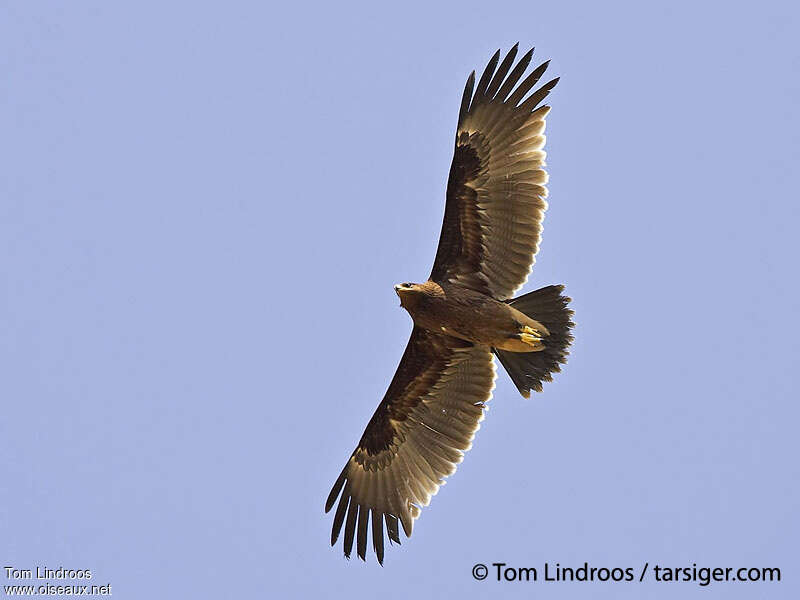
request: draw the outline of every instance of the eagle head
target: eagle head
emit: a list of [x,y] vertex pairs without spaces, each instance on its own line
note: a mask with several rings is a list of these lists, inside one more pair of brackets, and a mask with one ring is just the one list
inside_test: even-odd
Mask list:
[[406,282],[394,286],[394,289],[400,299],[401,306],[408,309],[416,304],[416,301],[422,292],[419,285],[414,283]]

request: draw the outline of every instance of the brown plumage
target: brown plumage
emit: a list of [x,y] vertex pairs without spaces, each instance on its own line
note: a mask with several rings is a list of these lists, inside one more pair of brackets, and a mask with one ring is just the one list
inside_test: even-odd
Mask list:
[[381,564],[384,557],[384,529],[392,542],[400,543],[399,525],[409,537],[415,520],[470,447],[483,415],[484,403],[490,399],[495,376],[492,354],[497,356],[524,397],[536,390],[565,362],[573,325],[562,286],[549,286],[512,300],[513,294],[525,283],[537,253],[547,196],[543,131],[549,106],[538,106],[559,79],[553,79],[525,98],[548,67],[545,62],[520,81],[531,60],[531,50],[514,66],[516,44],[499,65],[500,50],[493,56],[476,86],[474,71],[468,79],[459,114],[454,156],[448,181],[444,219],[434,265],[429,280],[420,284],[406,283],[394,286],[403,306],[411,315],[415,326],[394,378],[326,501],[326,513],[336,504],[331,540],[335,544],[344,526],[344,553],[349,558],[355,541],[358,556],[365,560],[368,530],[371,526],[373,548]]

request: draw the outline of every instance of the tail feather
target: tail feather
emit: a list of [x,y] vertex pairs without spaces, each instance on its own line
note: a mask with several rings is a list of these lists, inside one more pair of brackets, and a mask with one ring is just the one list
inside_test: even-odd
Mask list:
[[552,381],[552,373],[560,371],[560,364],[566,363],[568,348],[573,339],[571,332],[574,323],[570,320],[574,312],[567,307],[571,299],[561,294],[565,288],[561,285],[554,285],[545,287],[508,301],[513,307],[544,325],[550,333],[545,339],[545,349],[541,351],[520,353],[493,348],[493,351],[522,395],[528,399],[531,390],[542,391],[542,381]]

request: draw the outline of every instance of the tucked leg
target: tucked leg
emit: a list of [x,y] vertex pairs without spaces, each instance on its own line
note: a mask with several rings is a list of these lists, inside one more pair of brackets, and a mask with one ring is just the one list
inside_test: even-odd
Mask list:
[[531,327],[524,325],[516,337],[525,344],[531,347],[532,350],[543,349],[543,336],[539,331]]

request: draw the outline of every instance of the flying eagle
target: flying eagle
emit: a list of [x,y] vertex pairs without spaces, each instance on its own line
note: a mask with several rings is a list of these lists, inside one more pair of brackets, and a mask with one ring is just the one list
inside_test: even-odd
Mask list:
[[538,106],[558,82],[556,77],[526,97],[548,67],[548,60],[522,79],[532,57],[532,49],[513,66],[517,51],[516,44],[498,66],[500,51],[493,55],[476,86],[474,70],[467,80],[458,117],[454,156],[448,179],[444,219],[432,272],[425,283],[404,283],[394,286],[402,305],[410,314],[415,325],[400,363],[388,389],[327,498],[325,512],[330,512],[339,497],[332,528],[331,542],[334,546],[344,525],[344,553],[349,559],[355,539],[359,558],[365,560],[370,520],[373,548],[381,565],[384,557],[384,527],[390,541],[400,544],[399,525],[409,537],[415,520],[470,447],[495,384],[493,354],[497,357],[522,395],[526,398],[565,363],[573,325],[562,286],[549,286],[513,299],[514,293],[526,282],[538,249],[547,197],[544,143],[545,118],[550,106]]

